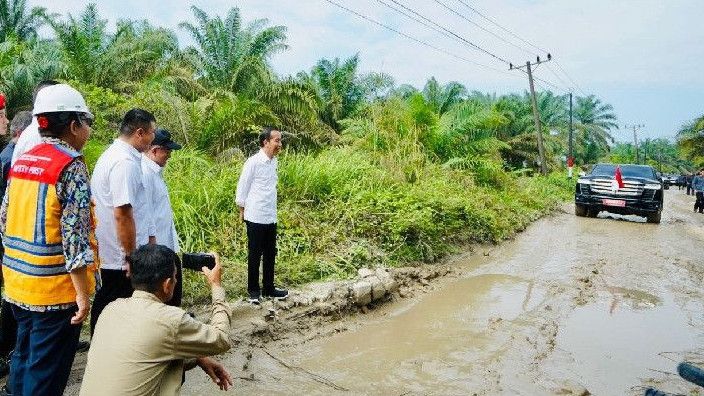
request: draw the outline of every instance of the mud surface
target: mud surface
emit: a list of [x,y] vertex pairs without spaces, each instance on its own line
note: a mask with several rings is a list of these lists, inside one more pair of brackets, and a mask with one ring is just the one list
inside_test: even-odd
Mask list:
[[[237,344],[232,352],[220,357],[235,378],[235,394],[285,394],[486,395],[509,394],[532,395],[642,395],[648,385],[675,394],[700,394],[701,390],[676,376],[676,364],[682,360],[704,364],[704,248],[704,216],[690,211],[693,199],[676,190],[668,190],[661,225],[646,224],[642,218],[602,214],[597,218],[575,218],[570,204],[563,211],[535,223],[513,241],[497,246],[479,246],[443,265],[391,271],[400,288],[368,306],[360,307],[344,292],[349,287],[343,283],[318,285],[299,292],[283,305],[265,305],[258,309],[238,303],[232,336]],[[182,394],[216,395],[216,388],[198,368],[188,373]],[[77,375],[67,393],[77,392]],[[81,371],[81,355],[74,369]]]

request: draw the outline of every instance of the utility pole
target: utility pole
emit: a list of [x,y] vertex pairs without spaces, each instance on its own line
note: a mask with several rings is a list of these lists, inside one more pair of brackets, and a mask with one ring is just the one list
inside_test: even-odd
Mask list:
[[623,126],[626,129],[632,128],[633,132],[634,141],[634,145],[636,157],[636,164],[640,164],[640,159],[639,152],[637,136],[637,130],[646,126],[641,124],[633,125],[627,125],[627,124]]
[[[527,71],[529,82],[535,127],[536,131],[541,173],[543,175],[547,175],[547,163],[546,163],[540,119],[537,105],[537,101],[534,86],[532,71],[532,66],[537,66],[542,63],[552,60],[551,54],[547,54],[547,60],[540,61],[540,57],[536,57],[536,62],[527,61],[525,65]],[[523,68],[523,66],[515,67],[510,63],[510,70]]]
[[659,161],[659,170],[662,175],[662,147],[660,147],[659,150],[658,163]]
[[568,168],[568,178],[571,179],[573,174],[574,159],[573,146],[573,96],[571,91],[569,94],[569,114],[570,118],[569,125],[569,131],[568,154],[567,162]]

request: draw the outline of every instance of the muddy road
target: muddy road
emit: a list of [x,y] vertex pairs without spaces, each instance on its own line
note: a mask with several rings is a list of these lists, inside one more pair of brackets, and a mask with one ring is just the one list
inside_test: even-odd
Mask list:
[[[678,361],[704,362],[704,321],[703,264],[704,216],[691,212],[691,198],[676,190],[668,190],[662,225],[644,224],[642,219],[601,214],[598,218],[576,218],[565,205],[565,212],[540,220],[512,241],[497,247],[478,247],[473,253],[456,257],[450,264],[456,271],[416,291],[412,297],[399,298],[364,314],[319,324],[325,336],[312,337],[303,330],[263,344],[239,345],[236,351],[222,357],[237,378],[234,394],[372,394],[405,395],[583,394],[606,395],[643,394],[643,386],[655,385],[672,393],[695,394],[696,388],[673,376]],[[201,373],[189,373],[183,394],[211,394],[214,388]]]
[[[236,345],[230,353],[220,357],[236,380],[232,394],[265,395],[277,394],[492,395],[642,395],[647,385],[676,394],[699,394],[696,387],[675,376],[677,362],[684,360],[704,364],[704,216],[691,211],[693,199],[676,190],[668,190],[661,225],[646,224],[643,219],[602,214],[597,218],[575,218],[570,204],[562,211],[536,222],[513,240],[497,246],[478,246],[444,264],[421,269],[412,277],[401,277],[419,269],[395,273],[401,287],[382,303],[363,308],[324,310],[335,305],[319,303],[303,308],[304,290],[296,293],[287,307],[264,306],[258,309],[243,303],[236,304],[232,335]],[[188,372],[183,395],[210,395],[219,393],[201,370]],[[85,356],[78,355],[68,395],[77,393]]]

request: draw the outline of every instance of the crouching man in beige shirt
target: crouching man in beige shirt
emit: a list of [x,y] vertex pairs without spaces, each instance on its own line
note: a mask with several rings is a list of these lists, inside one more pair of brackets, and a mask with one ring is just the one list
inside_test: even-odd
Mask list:
[[225,352],[231,348],[230,331],[231,309],[225,301],[225,292],[221,285],[222,268],[216,255],[216,266],[211,270],[203,266],[203,271],[212,289],[212,317],[209,325],[192,318],[182,309],[164,304],[172,298],[176,280],[176,255],[169,248],[159,245],[143,245],[128,258],[131,271],[131,281],[135,291],[131,298],[119,299],[109,304],[99,318],[91,343],[80,395],[176,395],[180,392],[184,370],[199,365],[223,391],[232,385],[231,377],[222,365],[207,357]]

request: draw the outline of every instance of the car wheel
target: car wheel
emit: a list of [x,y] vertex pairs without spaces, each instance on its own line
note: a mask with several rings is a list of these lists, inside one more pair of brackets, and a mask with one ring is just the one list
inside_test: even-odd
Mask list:
[[587,216],[591,218],[596,218],[600,212],[600,210],[596,209],[589,209],[587,212]]
[[584,205],[576,204],[575,205],[575,215],[579,217],[586,217],[588,212],[588,210]]
[[661,221],[661,211],[658,211],[658,212],[651,214],[650,214],[645,218],[647,218],[647,222],[650,223],[659,224]]

